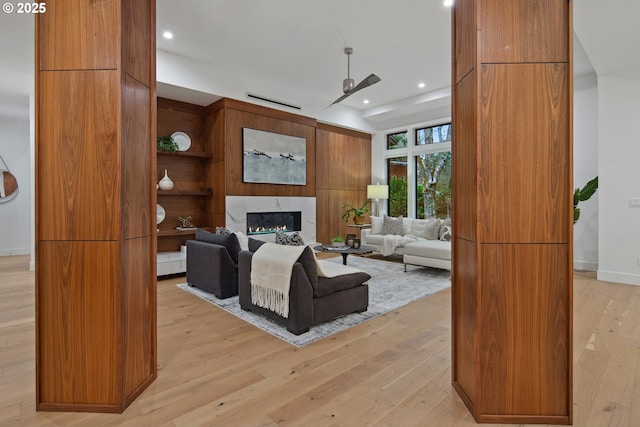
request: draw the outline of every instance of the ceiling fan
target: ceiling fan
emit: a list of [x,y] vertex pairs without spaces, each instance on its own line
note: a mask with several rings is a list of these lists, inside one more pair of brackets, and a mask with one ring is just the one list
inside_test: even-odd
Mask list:
[[357,85],[355,85],[355,81],[350,77],[350,56],[353,52],[353,49],[351,47],[347,47],[343,50],[347,56],[347,78],[343,80],[343,90],[344,94],[333,102],[330,106],[340,102],[349,96],[358,91],[374,84],[382,80],[381,78],[374,74],[371,74],[364,79]]

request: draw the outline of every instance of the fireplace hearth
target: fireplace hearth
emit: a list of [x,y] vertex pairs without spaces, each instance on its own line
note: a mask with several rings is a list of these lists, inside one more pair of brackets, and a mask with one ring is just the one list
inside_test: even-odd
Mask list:
[[247,230],[247,235],[273,234],[277,231],[290,232],[301,231],[301,211],[293,211],[287,212],[280,211],[276,212],[247,212],[246,217]]

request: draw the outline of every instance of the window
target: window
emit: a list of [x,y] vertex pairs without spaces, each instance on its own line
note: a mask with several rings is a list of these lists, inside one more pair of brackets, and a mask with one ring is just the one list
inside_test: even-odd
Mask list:
[[445,151],[441,152],[415,155],[416,185],[416,218],[429,218],[433,217],[442,218],[446,218],[450,216],[451,193],[451,151]]
[[408,144],[407,137],[408,132],[406,131],[396,133],[387,135],[387,149],[395,149],[406,148]]
[[388,215],[396,217],[400,215],[417,218],[445,218],[451,215],[451,155],[452,128],[451,123],[438,123],[428,126],[417,126],[409,130],[397,131],[386,135],[386,141],[387,149],[385,153],[387,169],[387,182],[389,186],[389,198],[387,208]]
[[416,130],[416,145],[421,145],[434,144],[451,141],[451,123],[447,124],[423,128]]
[[408,159],[405,155],[404,157],[387,158],[387,175],[389,186],[389,195],[387,212],[391,216],[396,217],[401,215],[408,216],[407,207],[408,207],[407,198],[408,193],[407,180],[408,173],[407,168]]
[[[416,218],[445,218],[450,216],[451,188],[451,153],[450,149],[451,135],[451,123],[416,129],[415,134],[416,146],[431,146],[426,148],[429,152],[415,155]],[[446,147],[432,146],[435,144],[443,144],[447,142]]]

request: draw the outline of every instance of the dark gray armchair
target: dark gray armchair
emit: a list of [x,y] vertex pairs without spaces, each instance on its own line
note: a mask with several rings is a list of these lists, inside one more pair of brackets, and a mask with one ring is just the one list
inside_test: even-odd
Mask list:
[[296,335],[306,332],[314,325],[325,322],[350,313],[366,311],[368,306],[368,287],[365,282],[370,279],[370,275],[363,272],[347,274],[331,278],[318,277],[315,258],[311,248],[307,247],[293,267],[289,295],[289,313],[287,319],[265,308],[253,304],[251,300],[251,263],[254,252],[244,251],[239,252],[238,272],[238,292],[240,305],[243,310],[255,312],[265,316],[285,326],[287,330]]
[[238,255],[240,248],[238,240],[235,234],[214,234],[204,230],[198,229],[194,240],[186,241],[187,253],[187,269],[186,273],[188,285],[202,289],[221,299],[232,297],[238,294]]

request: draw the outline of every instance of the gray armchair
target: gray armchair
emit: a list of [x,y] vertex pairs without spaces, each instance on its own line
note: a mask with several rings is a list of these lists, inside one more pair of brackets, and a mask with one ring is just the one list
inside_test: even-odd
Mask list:
[[198,229],[194,240],[186,241],[187,253],[187,269],[186,273],[188,285],[202,289],[221,299],[229,298],[238,294],[238,255],[240,248],[238,240],[235,234],[214,234],[204,230]]
[[363,272],[346,274],[330,278],[318,277],[316,267],[316,263],[311,248],[307,247],[293,267],[289,295],[289,313],[287,319],[268,309],[253,304],[251,300],[251,263],[254,252],[244,251],[239,252],[238,271],[238,292],[240,305],[243,310],[261,314],[283,325],[293,334],[298,335],[308,331],[310,327],[350,313],[366,311],[368,306],[368,287],[365,282],[370,279],[370,275]]

